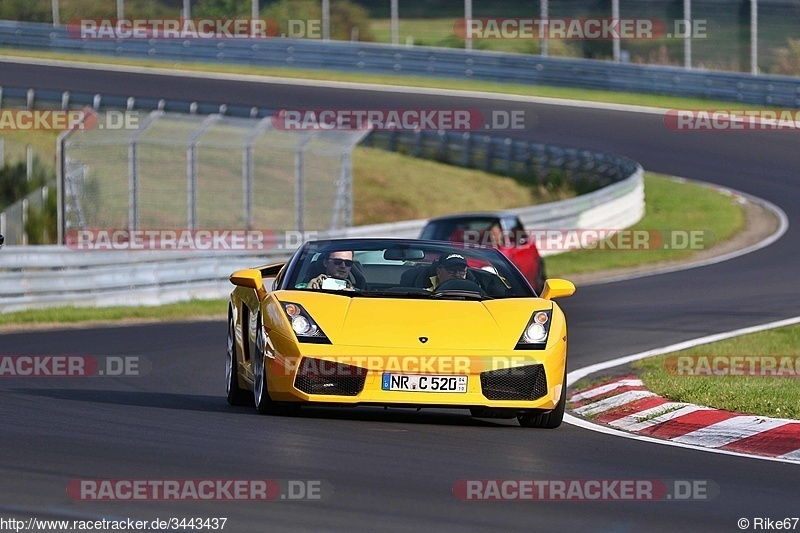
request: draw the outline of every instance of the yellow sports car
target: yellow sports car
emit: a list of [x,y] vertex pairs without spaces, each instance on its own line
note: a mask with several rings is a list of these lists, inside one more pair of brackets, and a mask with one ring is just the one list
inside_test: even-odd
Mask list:
[[235,286],[229,306],[226,374],[228,402],[235,406],[253,402],[260,413],[290,413],[303,404],[364,405],[406,407],[465,408],[477,417],[517,418],[522,426],[556,428],[562,421],[565,403],[567,331],[564,313],[552,300],[574,293],[574,285],[567,280],[549,279],[538,297],[518,269],[496,249],[461,246],[443,242],[391,239],[345,239],[307,242],[285,263],[237,271],[229,278]]

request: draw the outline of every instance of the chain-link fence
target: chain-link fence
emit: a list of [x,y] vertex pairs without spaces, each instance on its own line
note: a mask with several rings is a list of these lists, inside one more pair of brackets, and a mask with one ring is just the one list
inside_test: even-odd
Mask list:
[[[114,129],[100,128],[70,133],[61,139],[63,200],[62,205],[62,236],[71,230],[100,229],[146,230],[155,229],[252,229],[276,231],[334,230],[352,225],[351,150],[369,132],[365,130],[295,131],[276,129],[271,118],[257,119],[237,118],[215,114],[206,116],[173,114],[156,111],[136,118],[136,127]],[[106,124],[102,114],[97,123]]]
[[[625,62],[685,66],[688,52],[690,65],[695,68],[752,72],[751,45],[756,38],[759,72],[800,76],[800,36],[797,25],[800,20],[800,2],[793,0],[620,0],[597,0],[585,2],[570,0],[536,0],[529,2],[506,0],[472,0],[454,2],[442,0],[404,0],[399,5],[397,31],[391,31],[389,3],[384,0],[361,0],[371,11],[373,32],[377,41],[434,46],[465,47],[465,40],[454,29],[457,20],[465,18],[465,6],[471,4],[472,19],[549,19],[553,21],[565,19],[590,19],[651,20],[655,24],[652,38],[638,35],[620,41],[617,58]],[[570,28],[568,20],[563,39],[558,37],[547,42],[547,54],[553,56],[604,59],[614,59],[614,44],[607,34],[595,39],[581,38],[585,25]],[[513,25],[482,34],[490,37],[472,40],[471,47],[478,49],[538,54],[542,52],[541,40],[526,35]],[[685,37],[687,33],[693,36],[687,49]]]

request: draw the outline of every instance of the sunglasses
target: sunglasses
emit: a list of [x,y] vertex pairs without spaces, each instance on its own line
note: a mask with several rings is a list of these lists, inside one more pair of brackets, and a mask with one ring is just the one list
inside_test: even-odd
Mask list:
[[353,263],[353,260],[348,260],[336,258],[330,258],[329,261],[333,262],[333,264],[337,266],[341,266],[343,265],[347,267],[352,267]]
[[451,274],[455,275],[462,274],[466,274],[467,269],[464,267],[457,267],[445,268],[443,267],[445,271],[446,271]]

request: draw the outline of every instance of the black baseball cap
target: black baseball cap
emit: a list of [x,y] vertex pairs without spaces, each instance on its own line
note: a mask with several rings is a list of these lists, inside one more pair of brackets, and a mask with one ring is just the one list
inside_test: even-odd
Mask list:
[[467,261],[462,255],[455,253],[444,255],[440,259],[439,266],[446,268],[467,268]]

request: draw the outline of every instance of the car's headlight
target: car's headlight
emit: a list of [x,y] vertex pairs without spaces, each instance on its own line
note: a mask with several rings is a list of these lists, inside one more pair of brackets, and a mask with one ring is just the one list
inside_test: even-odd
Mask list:
[[518,349],[539,350],[544,349],[547,343],[551,323],[552,309],[534,312],[530,320],[526,326],[515,348]]
[[300,342],[306,342],[330,344],[330,341],[321,329],[301,305],[294,303],[286,302],[282,302],[283,308],[291,325],[292,329]]

